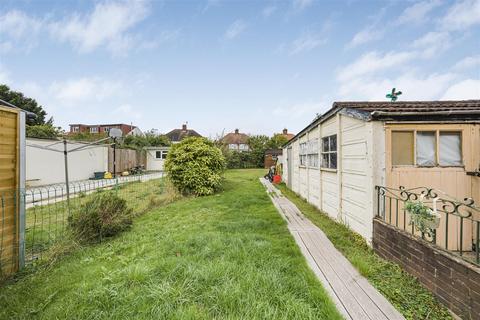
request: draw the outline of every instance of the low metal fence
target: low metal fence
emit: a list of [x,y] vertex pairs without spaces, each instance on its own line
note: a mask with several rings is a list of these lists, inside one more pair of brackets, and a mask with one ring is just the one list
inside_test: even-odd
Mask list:
[[[470,262],[480,265],[480,209],[472,198],[467,198],[459,200],[449,196],[441,191],[425,187],[420,187],[409,189],[401,186],[397,189],[380,186],[376,186],[377,198],[377,217],[387,223],[439,247]],[[416,226],[411,213],[405,207],[408,202],[420,201],[437,217],[433,223],[428,223],[426,227],[420,228]]]
[[[0,192],[0,278],[25,265],[35,264],[51,254],[49,249],[68,234],[68,217],[92,197],[93,193],[105,190],[114,190],[118,196],[126,200],[128,205],[134,209],[134,213],[142,213],[153,207],[158,201],[158,197],[164,193],[165,185],[162,178],[164,174],[160,172],[107,179],[82,181],[69,183],[69,188],[64,184],[51,185],[6,192]],[[18,219],[14,214],[16,206],[23,206]],[[11,218],[15,220],[13,224],[9,224]]]

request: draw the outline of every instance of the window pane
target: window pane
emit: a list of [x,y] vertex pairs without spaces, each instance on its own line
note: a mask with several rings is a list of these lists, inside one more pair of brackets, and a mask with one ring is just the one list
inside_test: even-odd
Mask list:
[[330,151],[337,151],[337,136],[335,135],[331,136],[330,137]]
[[321,166],[325,168],[329,168],[329,154],[322,154],[322,162]]
[[392,165],[414,165],[414,135],[413,131],[405,131],[401,132],[395,131],[392,134]]
[[329,137],[325,137],[323,138],[322,139],[322,151],[324,152],[328,152],[329,150]]
[[156,158],[159,159],[161,158],[161,151],[156,151]]
[[440,132],[440,144],[439,157],[440,165],[447,166],[457,166],[462,165],[461,136],[460,132]]
[[417,165],[422,166],[436,166],[436,141],[435,132],[417,132],[416,153]]
[[334,169],[338,168],[337,167],[337,154],[336,152],[334,153],[330,153],[330,164],[329,168]]

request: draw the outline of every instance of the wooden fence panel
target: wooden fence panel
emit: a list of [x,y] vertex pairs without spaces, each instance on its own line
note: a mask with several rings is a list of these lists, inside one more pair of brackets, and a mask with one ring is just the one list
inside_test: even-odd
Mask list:
[[[127,171],[132,168],[138,166],[145,166],[146,162],[145,160],[145,156],[143,152],[131,149],[124,149],[116,148],[116,173],[120,173],[124,171]],[[109,146],[108,163],[108,171],[113,173],[113,148]]]
[[19,201],[18,197],[19,189],[19,113],[16,109],[0,107],[0,278],[10,274],[18,270],[18,241]]

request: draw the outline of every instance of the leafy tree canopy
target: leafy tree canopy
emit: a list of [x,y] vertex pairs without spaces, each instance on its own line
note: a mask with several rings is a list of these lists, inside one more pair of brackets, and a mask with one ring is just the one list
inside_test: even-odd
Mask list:
[[53,118],[51,118],[47,121],[44,120],[47,114],[43,107],[37,103],[34,99],[24,96],[23,93],[11,90],[7,85],[0,84],[0,99],[10,103],[24,110],[29,111],[36,114],[36,118],[29,121],[31,125],[44,125],[46,124],[53,125]]
[[150,147],[169,146],[171,143],[169,139],[166,135],[161,135],[157,134],[152,130],[145,132],[143,136],[139,136],[129,135],[124,138],[122,146],[135,149],[141,149],[145,147]]
[[61,135],[63,133],[61,129],[59,127],[55,127],[49,124],[45,124],[41,125],[30,125],[26,126],[26,136],[32,138],[54,139]]
[[269,148],[274,149],[279,149],[283,147],[288,141],[288,139],[285,135],[281,134],[275,134],[270,140],[269,144]]

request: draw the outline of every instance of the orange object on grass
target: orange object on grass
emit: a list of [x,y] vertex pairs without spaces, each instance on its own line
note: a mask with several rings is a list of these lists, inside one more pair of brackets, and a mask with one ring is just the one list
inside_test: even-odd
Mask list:
[[274,175],[273,178],[273,182],[274,184],[278,184],[281,183],[281,176],[279,175]]

